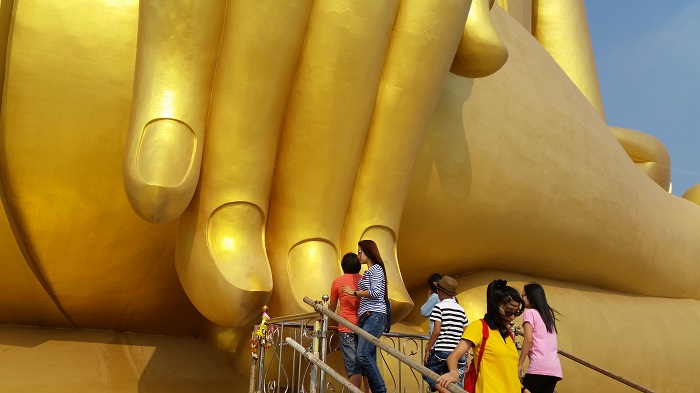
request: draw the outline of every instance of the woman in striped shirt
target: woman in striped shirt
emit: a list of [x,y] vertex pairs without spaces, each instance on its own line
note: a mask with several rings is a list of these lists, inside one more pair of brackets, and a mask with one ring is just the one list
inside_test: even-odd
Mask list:
[[[358,258],[362,264],[367,264],[368,268],[359,282],[357,291],[348,286],[343,286],[343,293],[361,298],[358,313],[358,326],[369,333],[378,338],[382,335],[388,322],[386,305],[388,301],[387,282],[385,267],[375,242],[371,240],[363,240],[358,243]],[[366,339],[359,337],[356,357],[362,369],[362,374],[367,377],[372,393],[385,393],[386,389],[383,379],[377,366],[376,355],[376,346]]]

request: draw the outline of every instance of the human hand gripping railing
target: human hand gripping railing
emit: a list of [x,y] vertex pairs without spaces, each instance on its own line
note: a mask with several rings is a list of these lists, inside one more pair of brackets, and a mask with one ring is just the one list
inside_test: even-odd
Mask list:
[[[373,344],[412,368],[431,379],[436,380],[441,376],[430,370],[424,366],[412,360],[400,352],[384,343],[379,339],[370,334],[344,318],[333,312],[319,302],[304,296],[304,302],[312,306],[315,310],[341,324],[348,328],[360,336],[373,343]],[[468,393],[456,384],[450,384],[446,389],[452,393]]]
[[[635,383],[628,380],[607,370],[604,369],[584,360],[561,349],[558,349],[557,352],[561,355],[567,358],[585,366],[606,376],[642,392],[649,393],[655,393],[654,391]],[[525,336],[520,327],[515,327],[513,330],[516,336]]]

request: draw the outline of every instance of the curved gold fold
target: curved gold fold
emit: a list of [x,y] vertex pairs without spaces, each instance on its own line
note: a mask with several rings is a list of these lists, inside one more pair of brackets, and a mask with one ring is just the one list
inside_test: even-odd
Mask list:
[[639,131],[624,128],[614,127],[610,127],[610,129],[622,146],[625,151],[636,165],[643,172],[663,189],[669,191],[671,183],[671,162],[669,154],[666,148],[660,140],[653,136]]
[[478,78],[490,75],[497,71],[504,65],[508,58],[508,50],[494,28],[490,13],[489,0],[472,0],[464,31],[453,62],[450,71],[455,74],[465,77]]
[[683,194],[682,198],[683,198],[690,201],[696,203],[694,204],[700,205],[700,184],[699,184],[690,188]]

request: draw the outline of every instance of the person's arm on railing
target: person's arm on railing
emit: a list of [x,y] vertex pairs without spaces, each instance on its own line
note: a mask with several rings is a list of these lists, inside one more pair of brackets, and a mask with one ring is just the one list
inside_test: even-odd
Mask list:
[[519,358],[518,375],[522,378],[524,374],[523,365],[526,358],[532,345],[533,339],[533,330],[532,326],[528,321],[522,324],[524,333],[523,336],[524,337],[522,345],[520,357]]
[[457,383],[459,379],[458,365],[458,361],[462,356],[466,354],[468,350],[474,346],[472,342],[468,340],[461,339],[457,346],[453,351],[448,357],[447,362],[449,373],[441,375],[437,380],[437,384],[443,387],[447,387],[451,383]]
[[430,351],[434,345],[439,335],[441,327],[441,322],[440,320],[436,320],[435,322],[434,320],[434,328],[432,333],[427,344],[426,344],[424,357],[423,361],[423,365],[427,363],[430,352]]

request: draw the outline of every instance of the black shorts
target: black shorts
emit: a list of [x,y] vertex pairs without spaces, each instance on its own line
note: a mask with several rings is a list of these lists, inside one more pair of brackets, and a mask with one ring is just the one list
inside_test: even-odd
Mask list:
[[521,384],[526,388],[532,393],[553,393],[557,383],[561,378],[553,376],[533,374],[525,374]]

